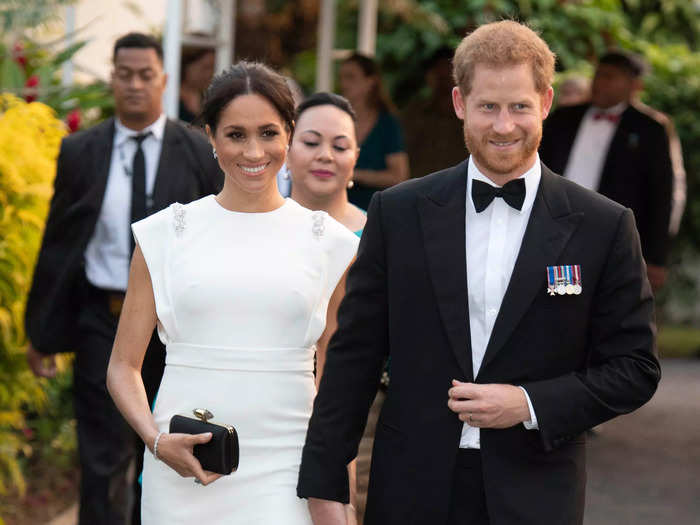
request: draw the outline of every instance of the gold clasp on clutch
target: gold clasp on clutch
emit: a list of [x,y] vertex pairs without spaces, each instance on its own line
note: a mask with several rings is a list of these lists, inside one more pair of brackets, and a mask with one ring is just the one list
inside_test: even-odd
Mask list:
[[193,413],[197,418],[206,423],[208,420],[213,418],[214,416],[208,409],[202,408],[197,408],[193,410]]

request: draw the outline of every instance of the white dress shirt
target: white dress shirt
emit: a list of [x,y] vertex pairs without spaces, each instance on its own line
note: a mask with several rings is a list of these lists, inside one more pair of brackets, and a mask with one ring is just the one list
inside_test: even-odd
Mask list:
[[617,128],[618,124],[607,119],[595,119],[594,114],[602,113],[619,117],[628,106],[624,102],[605,110],[591,106],[585,114],[579,127],[564,173],[566,178],[586,188],[594,191],[598,190],[605,160],[613,137]]
[[88,244],[85,254],[86,276],[89,282],[98,288],[125,291],[127,287],[130,259],[131,236],[130,223],[130,216],[132,187],[131,172],[137,145],[131,136],[152,132],[141,144],[145,159],[147,207],[152,207],[153,193],[167,116],[163,113],[153,124],[138,132],[125,127],[119,120],[115,118],[115,131],[108,177],[103,202],[94,233]]
[[[471,196],[472,180],[478,180],[497,187],[493,182],[480,172],[470,156],[468,167],[466,210],[466,250],[469,320],[474,378],[477,376],[519,252],[541,178],[541,164],[538,156],[532,167],[521,178],[525,179],[526,195],[520,212],[498,197],[481,213],[477,213]],[[464,423],[459,448],[480,448],[480,430]],[[524,425],[529,429],[537,428],[537,421],[529,397],[525,391],[532,420]]]

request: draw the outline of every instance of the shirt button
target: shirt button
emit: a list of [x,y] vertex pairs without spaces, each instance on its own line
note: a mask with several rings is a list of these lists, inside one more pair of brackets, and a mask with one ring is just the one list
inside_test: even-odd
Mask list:
[[477,438],[476,441],[476,445],[479,446],[480,446],[480,439]]
[[503,224],[503,220],[501,219],[497,219],[496,223],[498,224],[496,225],[501,225]]
[[488,310],[488,314],[491,316],[495,316],[497,314],[497,310],[492,308]]

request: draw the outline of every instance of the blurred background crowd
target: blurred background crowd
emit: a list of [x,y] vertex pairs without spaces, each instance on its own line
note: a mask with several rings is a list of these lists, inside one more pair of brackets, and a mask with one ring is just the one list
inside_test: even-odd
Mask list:
[[[52,191],[61,138],[96,125],[116,114],[110,79],[113,41],[132,30],[163,38],[165,72],[169,75],[169,91],[164,94],[167,116],[196,126],[204,91],[222,64],[244,58],[263,61],[285,74],[298,102],[318,90],[343,94],[355,108],[360,154],[347,192],[350,203],[365,210],[374,191],[454,165],[466,157],[462,127],[453,110],[451,60],[454,48],[464,35],[481,23],[504,18],[518,18],[538,30],[557,56],[555,112],[545,124],[541,158],[551,168],[634,209],[651,280],[656,293],[660,356],[667,358],[700,358],[700,107],[700,2],[696,0],[369,0],[198,0],[133,2],[122,0],[0,0],[0,523],[46,523],[77,499],[78,462],[71,354],[62,354],[58,360],[56,379],[37,379],[27,367],[24,312]],[[576,164],[581,161],[599,163],[597,180],[577,180]],[[278,175],[279,190],[286,196],[293,191],[288,169]],[[642,160],[651,149],[668,162],[651,167]],[[624,144],[612,137],[618,125],[626,132]],[[635,109],[635,118],[622,115],[628,106]],[[590,103],[606,112],[589,113]],[[654,135],[656,122],[664,132]]]

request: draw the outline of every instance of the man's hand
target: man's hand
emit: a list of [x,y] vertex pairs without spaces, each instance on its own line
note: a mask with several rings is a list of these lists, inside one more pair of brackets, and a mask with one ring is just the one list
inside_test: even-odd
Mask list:
[[463,383],[454,379],[448,393],[448,407],[454,412],[458,414],[460,420],[467,423],[472,427],[485,428],[508,428],[523,422],[531,420],[526,396],[522,389],[516,386],[505,384],[485,384]]
[[346,506],[339,502],[315,498],[308,498],[308,505],[312,520],[314,525],[347,525]]
[[654,292],[658,292],[665,284],[667,275],[667,271],[665,267],[651,264],[647,264],[647,273],[649,281]]
[[30,367],[34,374],[38,377],[54,378],[57,372],[55,357],[54,355],[45,355],[35,349],[30,342],[27,347],[27,360]]

